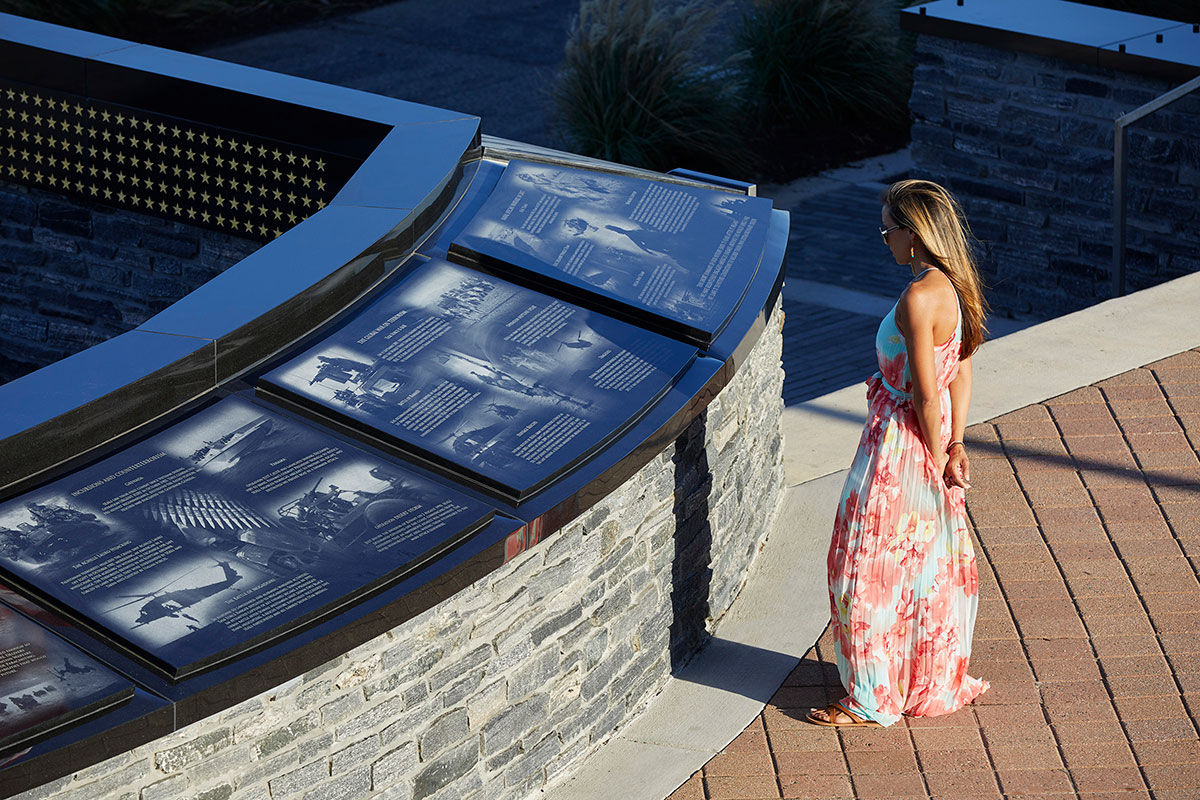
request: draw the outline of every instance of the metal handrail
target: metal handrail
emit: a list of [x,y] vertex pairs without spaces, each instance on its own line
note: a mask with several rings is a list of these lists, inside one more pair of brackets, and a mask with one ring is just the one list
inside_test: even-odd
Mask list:
[[1114,296],[1123,296],[1125,292],[1125,209],[1126,201],[1125,161],[1127,149],[1126,128],[1133,123],[1200,88],[1200,75],[1135,109],[1119,116],[1115,119],[1114,148],[1113,239],[1113,272],[1112,279]]

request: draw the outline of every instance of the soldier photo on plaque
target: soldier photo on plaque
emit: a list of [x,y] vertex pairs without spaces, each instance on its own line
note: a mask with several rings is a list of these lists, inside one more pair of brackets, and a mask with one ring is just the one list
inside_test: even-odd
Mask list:
[[[484,265],[503,274],[506,265],[523,277],[594,290],[610,303],[614,302],[655,314],[673,323],[671,333],[684,332],[706,345],[730,317],[757,268],[765,244],[771,204],[768,200],[699,187],[624,176],[603,175],[567,167],[511,161],[484,205],[449,249],[453,260]],[[740,291],[730,294],[726,285],[737,285]]]
[[26,585],[172,668],[194,667],[293,625],[398,576],[408,564],[485,525],[493,513],[487,506],[241,398],[231,396],[113,457],[0,507],[0,566]]
[[514,284],[445,262],[427,262],[339,330],[265,377],[263,387],[302,404],[327,408],[383,433],[407,452],[417,452],[454,472],[475,476],[488,488],[515,499],[553,479],[623,429],[668,388],[695,355],[695,349]]

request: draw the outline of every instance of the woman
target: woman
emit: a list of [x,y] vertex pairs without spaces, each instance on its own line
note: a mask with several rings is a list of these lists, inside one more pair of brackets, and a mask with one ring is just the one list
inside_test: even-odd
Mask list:
[[929,181],[905,180],[892,185],[883,196],[881,235],[898,264],[907,264],[914,277],[880,327],[875,341],[880,369],[868,382],[868,419],[842,492],[828,557],[832,620],[840,677],[849,695],[841,701],[809,713],[808,720],[819,725],[892,725],[902,714],[932,716],[953,712],[985,691],[989,684],[966,674],[977,602],[977,569],[966,521],[964,489],[969,488],[969,463],[963,438],[971,391],[971,356],[985,335],[985,309],[977,269],[968,243],[969,231],[957,202],[945,189]]

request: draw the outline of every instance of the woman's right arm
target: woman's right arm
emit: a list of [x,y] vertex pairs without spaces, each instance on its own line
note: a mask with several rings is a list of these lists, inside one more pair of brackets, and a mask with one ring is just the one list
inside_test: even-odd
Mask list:
[[[971,357],[960,361],[958,373],[949,386],[949,391],[951,406],[952,442],[962,442],[971,399],[972,381]],[[969,461],[964,444],[956,444],[951,449],[945,469],[944,477],[948,485],[969,488]]]

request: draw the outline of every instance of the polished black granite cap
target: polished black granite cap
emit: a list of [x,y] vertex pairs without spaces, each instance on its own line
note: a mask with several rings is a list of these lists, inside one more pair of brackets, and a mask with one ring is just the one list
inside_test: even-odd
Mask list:
[[[1147,49],[1141,42],[1147,35],[1152,43],[1155,36],[1181,28],[1177,21],[1061,0],[938,0],[901,10],[901,27],[906,30],[997,47],[1063,58],[1123,70],[1186,78],[1197,74],[1194,49],[1183,61],[1175,60],[1175,48]],[[1119,52],[1123,43],[1130,54]]]

